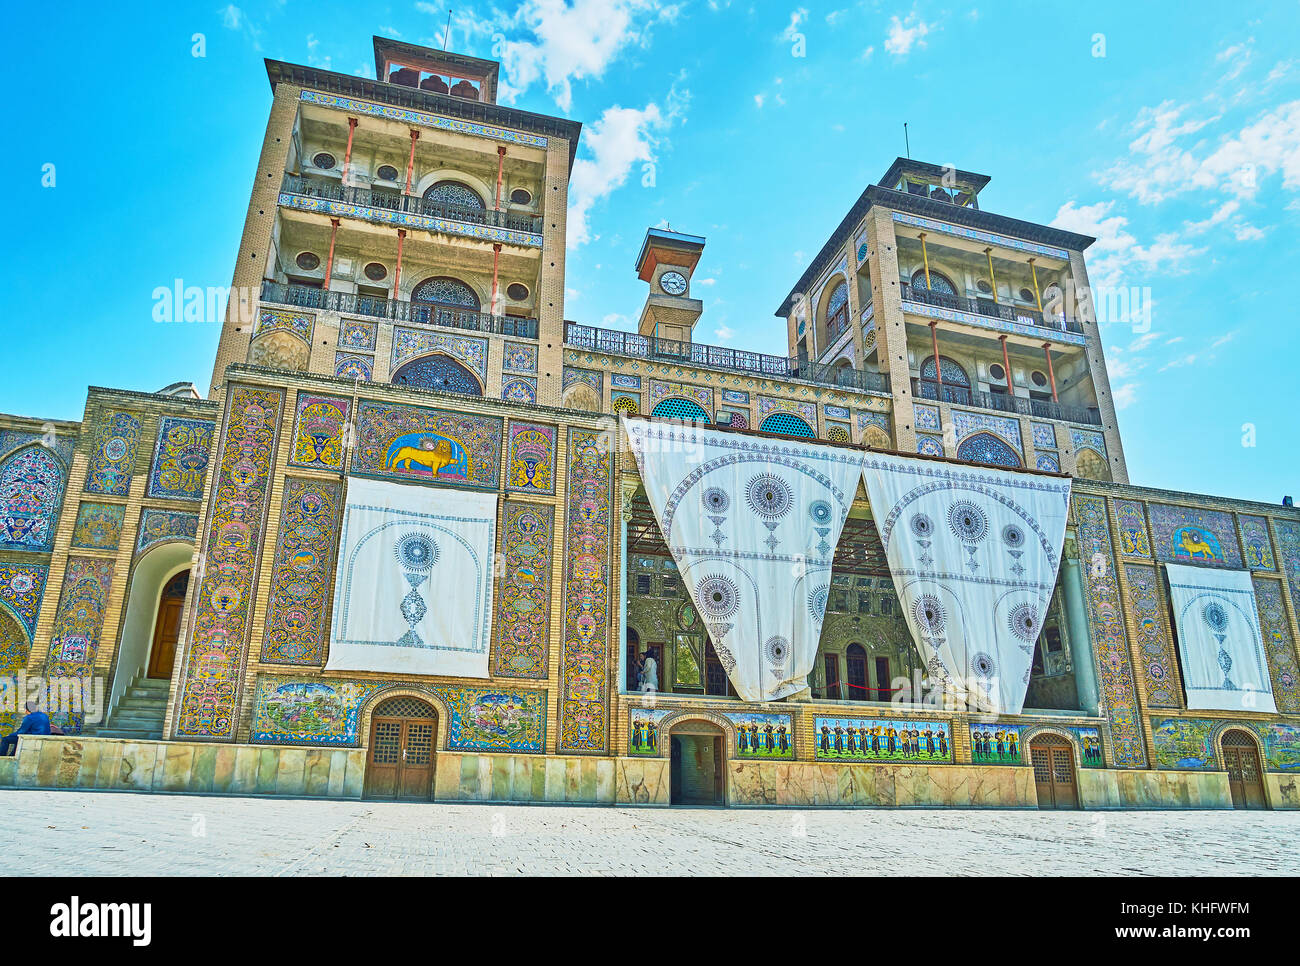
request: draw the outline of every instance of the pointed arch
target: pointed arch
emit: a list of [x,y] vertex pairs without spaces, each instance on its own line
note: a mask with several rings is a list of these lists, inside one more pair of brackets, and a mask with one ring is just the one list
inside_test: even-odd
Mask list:
[[483,395],[483,387],[476,374],[451,357],[440,353],[434,353],[408,361],[395,372],[391,380],[392,384],[479,396]]
[[956,458],[967,461],[1019,469],[1023,464],[1017,451],[1000,437],[991,432],[979,432],[968,437],[959,444]]
[[777,412],[768,416],[762,423],[760,427],[762,431],[806,438],[816,438],[816,434],[808,423],[799,417],[787,412]]
[[51,451],[37,442],[16,450],[0,464],[0,548],[41,551],[51,548],[66,483],[66,470],[61,460]]
[[1111,475],[1104,457],[1092,449],[1080,449],[1076,456],[1076,477],[1106,482],[1111,481]]
[[679,397],[671,397],[662,400],[656,404],[651,413],[651,417],[679,420],[707,424],[711,421],[706,411],[697,403],[692,400]]

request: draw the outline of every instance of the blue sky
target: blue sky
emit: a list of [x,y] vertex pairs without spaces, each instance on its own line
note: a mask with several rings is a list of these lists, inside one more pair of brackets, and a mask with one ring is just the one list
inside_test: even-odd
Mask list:
[[[522,4],[456,4],[449,48],[504,61],[502,101],[585,123],[571,190],[567,317],[591,324],[631,328],[645,293],[632,268],[645,227],[664,224],[709,238],[695,286],[707,305],[696,338],[784,354],[784,326],[772,313],[854,199],[903,151],[902,124],[908,121],[913,157],[990,174],[984,209],[1098,236],[1088,259],[1094,282],[1151,290],[1151,330],[1109,324],[1103,333],[1133,483],[1272,501],[1300,490],[1296,400],[1300,259],[1300,4],[1133,3],[883,2],[819,4],[531,0]],[[0,410],[54,418],[81,418],[87,384],[151,391],[183,378],[207,389],[218,325],[152,321],[152,292],[177,278],[203,287],[228,285],[270,98],[263,56],[370,75],[372,33],[440,46],[448,7],[431,3],[243,2],[236,4],[133,4],[129,16],[109,5],[73,3],[55,25],[32,4],[10,13],[6,63],[18,90],[5,157],[17,203],[7,260],[13,267],[4,325],[10,352]]]

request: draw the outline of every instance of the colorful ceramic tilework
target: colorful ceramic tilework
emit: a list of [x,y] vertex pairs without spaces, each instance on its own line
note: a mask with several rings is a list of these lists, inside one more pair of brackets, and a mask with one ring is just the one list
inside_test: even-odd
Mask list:
[[251,737],[254,742],[354,746],[358,744],[358,718],[364,699],[388,683],[343,681],[326,679],[292,680],[276,677],[258,676]]
[[944,453],[943,444],[941,438],[922,434],[917,434],[916,441],[917,450],[918,454],[937,456],[943,457]]
[[725,717],[732,723],[735,733],[731,756],[737,759],[760,760],[796,760],[793,719],[790,715],[777,713],[725,713]]
[[1058,449],[1057,444],[1055,427],[1050,424],[1032,423],[1033,441],[1035,448],[1054,450]]
[[198,500],[202,498],[205,478],[215,424],[211,421],[171,417],[163,417],[160,424],[147,491],[149,496],[173,499]]
[[117,550],[119,544],[126,510],[125,505],[119,505],[92,503],[82,503],[78,510],[71,541],[71,549]]
[[345,319],[340,322],[338,345],[342,348],[372,351],[376,349],[377,341],[377,323],[350,319]]
[[113,579],[114,561],[109,559],[78,557],[68,557],[59,604],[55,615],[46,672],[51,677],[80,677],[88,673],[95,661],[104,625],[105,611],[109,603]]
[[118,496],[128,495],[141,425],[138,418],[128,413],[112,413],[100,426],[90,460],[84,492]]
[[634,415],[640,413],[640,394],[626,391],[611,391],[611,408],[615,414],[625,413],[629,415]]
[[197,538],[198,514],[152,508],[146,508],[142,513],[136,544],[136,554],[140,553],[162,542],[177,540],[192,542]]
[[1300,728],[1291,724],[1279,722],[1260,722],[1252,724],[1252,729],[1261,738],[1264,748],[1265,767],[1271,771],[1291,771],[1300,770]]
[[353,456],[353,473],[407,480],[429,481],[478,489],[496,490],[499,477],[499,459],[503,427],[501,418],[457,413],[438,409],[363,401],[358,408],[357,448]]
[[1207,719],[1185,718],[1152,719],[1152,736],[1155,754],[1155,766],[1160,769],[1185,770],[1213,770],[1217,766],[1213,738],[1218,722]]
[[291,465],[341,471],[344,461],[343,440],[351,403],[348,399],[300,393],[297,398],[293,441],[288,461]]
[[1244,553],[1246,567],[1253,570],[1276,570],[1266,519],[1258,516],[1238,515],[1242,548]]
[[982,432],[991,432],[1023,454],[1023,448],[1019,420],[1012,418],[986,413],[969,412],[955,409],[952,412],[954,431],[959,442],[974,434]]
[[509,440],[507,459],[507,488],[516,492],[529,493],[553,494],[555,482],[556,430],[554,426],[511,421],[508,434]]
[[505,400],[529,404],[535,404],[537,395],[537,382],[535,378],[526,376],[518,376],[503,383],[501,397]]
[[[48,567],[41,565],[13,564],[0,564],[0,603],[16,615],[29,636],[34,634],[39,609],[48,574]],[[13,665],[0,658],[0,667],[21,667],[25,665],[25,656],[23,664]]]
[[1273,518],[1278,551],[1290,592],[1290,600],[1292,608],[1300,608],[1300,521]]
[[550,615],[552,554],[554,535],[554,508],[549,505],[507,500],[503,510],[502,547],[504,571],[499,579],[497,611],[496,639],[493,649],[493,673],[498,676],[542,679],[546,678]]
[[258,336],[275,331],[287,332],[310,344],[314,327],[314,315],[280,310],[264,309],[260,312],[257,333]]
[[506,342],[503,351],[503,367],[508,370],[527,373],[537,373],[538,350],[535,345]]
[[498,689],[464,688],[437,688],[437,692],[447,704],[451,717],[448,727],[447,746],[448,750],[539,752],[545,751],[546,695],[545,691],[517,691]]
[[398,327],[395,332],[392,353],[392,367],[393,371],[406,362],[417,357],[436,353],[449,356],[479,376],[480,381],[486,381],[487,365],[487,340]]
[[608,748],[608,707],[606,697],[608,682],[608,651],[612,470],[609,440],[599,431],[571,427],[569,431],[564,598],[564,643],[560,659],[559,732],[558,751],[602,753]]
[[232,740],[235,736],[241,672],[245,663],[258,562],[262,547],[278,426],[284,403],[282,391],[234,385],[228,393],[228,421],[221,447],[205,549],[207,559],[196,601],[191,641],[183,660],[182,692],[177,699],[175,735],[181,737]]
[[957,459],[1018,469],[1022,464],[1019,452],[1006,443],[1001,437],[990,432],[977,432],[964,438],[957,447]]
[[661,728],[663,719],[672,712],[666,709],[654,709],[634,708],[629,711],[629,754],[633,756],[658,757],[663,750]]
[[277,197],[277,202],[282,207],[318,213],[337,218],[354,218],[400,228],[417,229],[477,239],[482,241],[538,248],[542,243],[542,235],[535,233],[499,228],[490,225],[400,211],[385,207],[375,207],[344,202],[316,196],[306,196],[283,190]]
[[54,434],[52,427],[49,432],[39,433],[17,430],[0,430],[0,461],[8,457],[18,448],[33,444],[37,444],[53,452],[65,467],[70,465],[76,440],[76,436]]
[[406,124],[500,140],[505,142],[545,148],[549,141],[543,136],[510,130],[492,125],[444,117],[423,112],[363,101],[341,96],[310,91],[302,91],[301,100],[344,112],[386,118]]
[[328,634],[326,619],[342,492],[341,482],[289,478],[286,482],[281,510],[280,529],[270,582],[265,636],[262,645],[262,660],[267,663],[319,665],[323,663]]
[[1129,601],[1137,638],[1141,669],[1145,679],[1148,707],[1178,708],[1182,706],[1177,662],[1168,630],[1164,588],[1153,566],[1124,564],[1125,574],[1129,589]]
[[1070,427],[1071,442],[1076,454],[1084,449],[1091,449],[1105,460],[1107,455],[1104,437],[1101,432]]
[[52,451],[38,445],[29,445],[14,451],[0,466],[0,548],[36,551],[48,550],[52,546],[56,524],[62,503],[66,481],[65,467]]
[[1154,553],[1158,560],[1179,563],[1197,563],[1213,566],[1242,569],[1242,562],[1236,539],[1236,528],[1231,514],[1225,512],[1151,503],[1148,507]]
[[1025,763],[1021,755],[1023,727],[999,723],[970,723],[972,762],[976,764],[989,764],[1016,765]]
[[335,362],[335,377],[364,381],[367,382],[372,381],[373,367],[373,358],[369,356],[347,353],[336,353]]
[[818,760],[867,761],[951,762],[953,752],[950,725],[945,721],[856,718],[834,718],[818,716],[814,718],[815,755]]
[[595,371],[581,369],[565,366],[563,370],[562,381],[562,388],[567,389],[576,383],[580,383],[590,386],[598,395],[602,392],[603,384],[603,373]]
[[1036,468],[1041,471],[1059,473],[1061,468],[1058,461],[1054,456],[1041,453],[1036,456]]
[[1073,734],[1078,743],[1081,765],[1085,767],[1102,768],[1106,767],[1104,759],[1102,737],[1098,728],[1083,726],[1072,726],[1067,729]]
[[1117,500],[1114,505],[1119,534],[1121,553],[1127,556],[1151,559],[1152,555],[1143,508],[1141,503],[1135,501]]
[[914,406],[915,422],[917,430],[926,430],[936,432],[942,432],[939,408],[918,404]]
[[749,402],[749,393],[745,391],[729,389],[723,389],[721,392],[723,402],[731,404],[736,404],[747,405]]
[[824,411],[827,418],[841,420],[850,420],[850,412],[848,408],[839,406],[834,406],[828,404],[824,406]]
[[1281,586],[1278,581],[1257,576],[1252,579],[1259,614],[1261,634],[1274,687],[1274,695],[1279,711],[1286,714],[1300,714],[1300,670],[1297,666],[1296,650],[1287,618]]
[[816,404],[812,403],[772,397],[760,396],[758,403],[758,413],[761,421],[773,413],[784,412],[797,415],[814,428],[818,425],[818,416]]
[[1134,676],[1128,649],[1105,502],[1100,497],[1074,496],[1074,504],[1080,560],[1086,591],[1089,629],[1104,702],[1111,722],[1114,765],[1123,768],[1147,768],[1147,757],[1138,715]]

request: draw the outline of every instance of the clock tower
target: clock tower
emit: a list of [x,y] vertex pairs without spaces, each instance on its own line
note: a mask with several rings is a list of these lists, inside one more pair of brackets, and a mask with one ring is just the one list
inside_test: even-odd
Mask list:
[[683,234],[664,229],[651,228],[647,231],[636,265],[638,278],[649,283],[650,290],[638,323],[638,334],[687,342],[691,341],[693,328],[703,310],[703,302],[690,296],[690,279],[706,242],[703,237]]

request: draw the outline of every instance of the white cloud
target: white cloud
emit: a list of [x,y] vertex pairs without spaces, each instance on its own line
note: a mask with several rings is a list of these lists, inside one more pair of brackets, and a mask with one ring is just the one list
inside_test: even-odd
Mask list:
[[1096,241],[1088,250],[1089,273],[1093,288],[1101,290],[1114,290],[1135,285],[1148,286],[1156,273],[1180,274],[1189,270],[1188,262],[1208,249],[1182,241],[1175,232],[1161,233],[1151,245],[1141,245],[1128,228],[1128,218],[1115,212],[1116,201],[1104,201],[1077,207],[1072,200],[1061,207],[1051,223],[1055,227],[1095,237]]
[[904,57],[915,47],[925,47],[926,43],[924,38],[936,28],[937,23],[927,23],[921,19],[914,7],[906,18],[901,20],[897,15],[892,15],[884,44],[885,50],[895,57]]
[[228,29],[235,30],[239,30],[243,21],[243,13],[241,9],[233,4],[229,4],[217,12],[221,14],[223,26]]
[[735,335],[735,331],[725,325],[719,324],[715,330],[715,335],[718,340],[724,342],[731,340]]
[[1122,384],[1112,389],[1112,397],[1115,407],[1120,410],[1125,409],[1137,402],[1137,390],[1141,384],[1131,382]]
[[799,29],[801,25],[807,18],[808,12],[806,8],[796,8],[791,14],[791,18],[789,23],[778,39],[792,42],[796,39],[796,35],[800,33]]
[[754,95],[754,102],[757,108],[762,109],[764,105],[765,97],[763,93],[759,93]]

